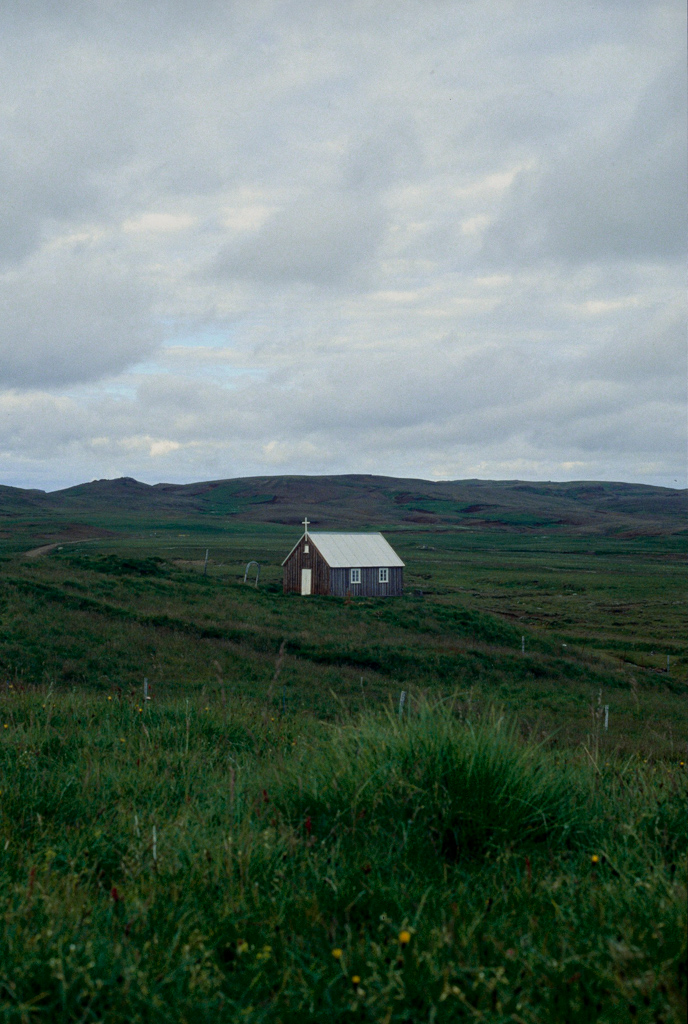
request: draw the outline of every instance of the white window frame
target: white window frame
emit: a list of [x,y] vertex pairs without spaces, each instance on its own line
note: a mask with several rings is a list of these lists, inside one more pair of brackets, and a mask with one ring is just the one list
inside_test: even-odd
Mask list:
[[350,568],[350,584],[361,584],[361,568]]
[[389,569],[385,567],[386,568],[379,568],[378,580],[380,584],[389,584]]

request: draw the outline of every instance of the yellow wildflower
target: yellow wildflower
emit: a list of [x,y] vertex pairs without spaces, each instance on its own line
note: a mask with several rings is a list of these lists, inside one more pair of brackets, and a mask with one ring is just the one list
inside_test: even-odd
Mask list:
[[595,864],[599,863],[599,857],[597,854],[593,854],[591,858],[591,863]]
[[409,943],[411,939],[411,933],[406,930],[402,930],[399,934],[399,941],[403,946]]
[[359,984],[361,980],[360,976],[356,975],[353,975],[351,979],[351,980],[354,985],[358,985]]
[[332,955],[335,959],[339,960],[342,956],[343,951],[339,948],[336,948],[332,950]]

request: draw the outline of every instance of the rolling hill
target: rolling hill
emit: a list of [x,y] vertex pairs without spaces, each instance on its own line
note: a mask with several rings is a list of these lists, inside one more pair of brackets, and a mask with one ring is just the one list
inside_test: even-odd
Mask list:
[[688,491],[639,484],[579,481],[566,483],[466,480],[441,482],[367,475],[265,476],[181,484],[145,484],[130,478],[98,480],[53,492],[0,486],[0,535],[17,526],[30,535],[49,539],[57,535],[78,538],[102,533],[108,526],[133,528],[151,521],[190,519],[207,523],[268,523],[297,526],[306,513],[315,529],[413,528],[492,530],[516,532],[548,531],[635,536],[659,536],[687,531]]

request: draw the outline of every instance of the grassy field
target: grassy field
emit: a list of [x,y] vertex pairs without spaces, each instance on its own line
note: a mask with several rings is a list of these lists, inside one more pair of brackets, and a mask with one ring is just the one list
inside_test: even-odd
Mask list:
[[[61,547],[34,559],[8,549],[0,566],[0,681],[117,691],[140,690],[146,677],[157,698],[202,692],[263,700],[271,684],[276,653],[284,641],[285,655],[279,686],[270,694],[273,707],[330,718],[398,700],[401,690],[440,698],[458,689],[471,689],[476,702],[500,701],[530,727],[566,743],[584,741],[599,707],[609,706],[609,728],[604,740],[615,749],[661,756],[685,752],[688,718],[685,698],[688,676],[682,551],[684,538],[595,538],[528,536],[461,531],[403,531],[387,534],[406,562],[406,596],[395,601],[310,598],[281,594],[281,561],[296,533],[280,526],[239,527],[219,533],[185,529],[177,522]],[[243,584],[243,571],[250,558],[262,563],[259,587]],[[206,548],[210,550],[207,575],[202,574]]]
[[[176,517],[140,520],[120,514],[100,524],[101,533],[27,558],[37,531],[26,521],[0,541],[0,938],[0,1019],[7,1022],[346,1021],[672,1022],[685,1019],[687,658],[685,635],[684,536],[636,537],[404,527],[386,533],[407,564],[405,597],[396,600],[312,598],[281,594],[281,561],[299,534],[280,524],[222,524]],[[262,563],[259,587],[242,583],[249,558]],[[144,677],[153,699],[143,701]]]
[[439,707],[416,703],[405,717],[368,712],[338,725],[319,722],[311,715],[274,715],[270,704],[190,698],[145,703],[77,690],[68,695],[45,691],[4,696],[0,734],[0,883],[4,897],[0,944],[0,1013],[5,1022],[261,1021],[510,1022],[669,1022],[685,1020],[686,896],[685,765],[600,755],[593,736],[589,751],[553,752],[519,739],[519,728],[486,709],[479,713],[465,693]]

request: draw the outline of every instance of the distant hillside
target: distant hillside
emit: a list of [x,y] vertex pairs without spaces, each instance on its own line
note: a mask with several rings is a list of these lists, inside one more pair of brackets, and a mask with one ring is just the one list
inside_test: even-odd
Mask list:
[[94,481],[52,493],[0,486],[0,525],[18,521],[55,519],[63,523],[106,525],[108,520],[178,519],[184,517],[281,524],[297,526],[306,514],[316,529],[443,527],[516,531],[549,530],[598,533],[663,535],[687,530],[688,491],[637,484],[593,482],[546,483],[468,480],[443,482],[361,475],[333,476],[268,476],[203,482],[185,485],[167,484],[146,485],[130,478]]

